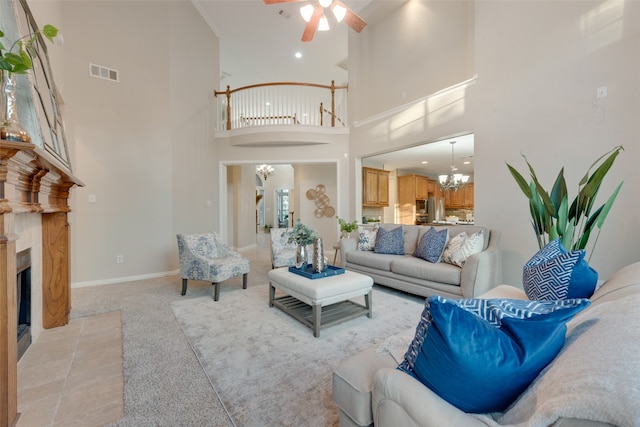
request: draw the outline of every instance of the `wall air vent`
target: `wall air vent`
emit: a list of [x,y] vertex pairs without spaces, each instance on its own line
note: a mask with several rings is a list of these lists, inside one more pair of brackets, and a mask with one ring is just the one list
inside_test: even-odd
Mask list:
[[116,82],[119,82],[119,74],[118,70],[112,69],[102,66],[91,63],[90,62],[89,67],[91,76],[99,78]]
[[347,71],[348,71],[349,65],[349,61],[348,57],[346,58],[336,64],[335,65]]

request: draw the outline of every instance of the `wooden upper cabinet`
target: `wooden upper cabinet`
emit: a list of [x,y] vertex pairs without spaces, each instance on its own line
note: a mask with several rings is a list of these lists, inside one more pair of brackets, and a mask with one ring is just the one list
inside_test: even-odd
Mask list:
[[445,204],[446,208],[474,208],[474,183],[469,183],[464,186],[456,191],[448,190],[444,192]]
[[389,205],[389,171],[364,167],[363,168],[363,205],[366,206],[385,207]]
[[415,175],[415,200],[428,199],[429,195],[429,185],[431,181],[425,176],[421,176]]

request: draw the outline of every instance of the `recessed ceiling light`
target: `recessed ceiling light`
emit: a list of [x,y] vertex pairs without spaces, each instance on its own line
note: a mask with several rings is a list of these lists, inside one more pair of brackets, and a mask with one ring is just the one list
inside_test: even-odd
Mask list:
[[421,164],[428,164],[428,161],[422,161]]
[[464,161],[463,164],[467,165],[471,163],[470,161]]
[[299,59],[299,58],[303,57],[302,56],[301,52],[296,52],[295,55],[295,57]]

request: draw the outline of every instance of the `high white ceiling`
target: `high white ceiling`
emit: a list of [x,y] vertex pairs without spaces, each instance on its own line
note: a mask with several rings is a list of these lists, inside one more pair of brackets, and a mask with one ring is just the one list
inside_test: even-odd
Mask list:
[[[333,80],[338,84],[348,83],[348,72],[337,65],[348,60],[348,33],[353,31],[344,23],[337,23],[331,13],[326,13],[331,29],[325,32],[317,32],[312,42],[302,42],[301,37],[306,24],[299,12],[300,7],[313,1],[295,1],[288,3],[265,5],[262,0],[191,0],[195,6],[220,39],[220,50],[221,81],[219,90],[224,90],[228,84],[232,89],[258,83],[283,81],[328,84]],[[370,157],[364,163],[373,161],[384,165],[386,169],[400,169],[436,176],[450,171],[451,159],[451,144],[447,140]],[[343,0],[344,3],[370,24],[380,17],[403,4],[407,0]],[[460,173],[473,175],[473,135],[455,138],[455,161]],[[294,56],[296,52],[303,54],[300,60]],[[471,160],[471,165],[464,165],[463,160]],[[420,163],[425,160],[430,163],[424,165]],[[369,29],[365,28],[361,34]]]
[[[282,81],[307,82],[329,85],[333,79],[338,84],[346,83],[348,77],[347,70],[337,66],[348,58],[348,31],[353,31],[344,23],[337,23],[331,13],[326,13],[331,30],[323,32],[317,31],[312,42],[302,42],[301,37],[306,24],[299,12],[300,7],[311,2],[305,1],[267,5],[260,0],[191,0],[220,39],[220,58],[222,79],[220,91],[230,84],[232,89],[256,83]],[[358,13],[370,1],[360,0],[345,0],[344,3]],[[298,51],[303,55],[299,59],[294,56]]]

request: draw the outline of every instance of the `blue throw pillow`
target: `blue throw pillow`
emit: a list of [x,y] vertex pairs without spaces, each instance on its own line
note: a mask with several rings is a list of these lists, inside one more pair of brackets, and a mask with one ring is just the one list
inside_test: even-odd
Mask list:
[[526,389],[548,363],[553,360],[564,344],[567,321],[591,303],[586,299],[547,301],[472,299],[454,300],[432,295],[426,301],[421,320],[416,329],[416,334],[398,369],[412,375],[445,400],[465,412],[478,413],[502,411]]
[[374,252],[382,254],[391,254],[404,255],[404,244],[403,231],[402,227],[398,227],[390,231],[385,230],[384,228],[380,227],[377,233]]
[[584,258],[585,250],[566,251],[559,239],[555,239],[549,243],[531,258],[523,267],[523,287],[528,297],[533,300],[551,300],[577,298],[589,298],[593,293],[597,284],[598,274],[594,269],[590,267]]
[[448,229],[446,228],[438,231],[432,226],[422,236],[414,253],[414,256],[425,260],[429,262],[436,263],[440,261],[443,252],[448,239]]

